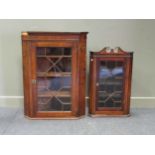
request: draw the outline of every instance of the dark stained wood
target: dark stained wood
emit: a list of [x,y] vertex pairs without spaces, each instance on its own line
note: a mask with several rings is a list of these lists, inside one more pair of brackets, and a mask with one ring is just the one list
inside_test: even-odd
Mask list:
[[86,45],[87,35],[84,34],[86,33],[81,33],[80,38],[80,43],[79,50],[82,51],[78,53],[79,69],[79,91],[78,89],[79,93],[79,103],[80,103],[79,105],[80,109],[79,107],[80,111],[79,109],[79,115],[84,115],[85,113],[85,97],[86,91],[85,87],[82,87],[86,85],[86,80],[83,79],[86,79],[86,61],[83,60],[86,60]]
[[[85,113],[85,78],[86,70],[85,72],[86,62],[86,38],[87,32],[79,32],[81,33],[75,32],[23,32],[22,35],[22,40],[23,62],[23,71],[24,93],[24,111],[25,115],[29,118],[36,119],[53,119],[58,118],[62,119],[67,118],[77,118],[83,116]],[[72,49],[72,55],[70,56],[65,56],[67,57],[71,57],[72,59],[72,72],[70,73],[63,73],[67,75],[63,75],[66,76],[71,76],[72,78],[72,85],[71,92],[72,106],[71,111],[38,111],[38,107],[37,102],[38,97],[44,95],[45,97],[50,94],[47,93],[43,94],[37,94],[37,84],[32,81],[36,81],[39,76],[42,76],[43,73],[39,73],[38,77],[36,69],[36,61],[37,57],[42,57],[41,55],[37,56],[36,55],[36,48],[39,47],[68,47]],[[49,73],[48,77],[53,76],[60,76],[59,74],[55,75],[51,73]],[[63,92],[62,92],[59,96],[70,95]],[[57,55],[54,57],[58,57]]]
[[94,104],[96,100],[96,92],[95,94],[96,90],[96,84],[97,80],[96,71],[97,62],[96,59],[93,58],[93,54],[91,51],[90,60],[90,76],[89,87],[90,85],[89,93],[90,91],[89,95],[90,93],[89,98],[90,96],[89,112],[91,114],[95,114],[95,104]]
[[[22,50],[23,54],[22,52],[23,60],[23,72],[24,70],[23,75],[23,85],[28,87],[26,88],[28,89],[24,89],[24,96],[28,96],[29,82],[29,80],[26,80],[29,75],[28,72],[29,68],[28,57],[28,51],[27,53],[28,49],[28,44],[24,41],[22,41]],[[29,98],[24,97],[24,103],[28,103],[26,104],[24,104],[24,111],[25,115],[28,114],[30,115],[28,109],[29,105],[28,107],[29,102]]]
[[[130,112],[130,104],[131,86],[132,70],[132,66],[133,52],[128,52],[124,51],[120,48],[116,49],[119,51],[115,52],[114,52],[113,48],[109,53],[105,50],[107,49],[105,48],[98,52],[91,52],[90,55],[90,79],[89,83],[90,87],[89,94],[90,99],[89,108],[89,114],[94,117],[101,116],[126,116],[124,115],[129,116]],[[96,106],[98,99],[98,86],[96,86],[97,81],[98,83],[99,62],[101,61],[105,61],[107,60],[114,61],[118,60],[123,62],[124,66],[124,73],[125,71],[122,81],[123,79],[123,94],[122,107],[116,107],[112,108],[104,107],[98,107]]]

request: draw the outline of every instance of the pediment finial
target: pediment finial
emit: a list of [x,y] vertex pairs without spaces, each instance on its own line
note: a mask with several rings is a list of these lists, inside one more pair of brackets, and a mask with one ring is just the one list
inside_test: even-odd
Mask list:
[[120,48],[121,47],[116,47],[113,49],[109,47],[104,47],[103,49],[98,52],[102,54],[103,53],[107,54],[105,53],[113,53],[118,54],[122,54],[127,53]]

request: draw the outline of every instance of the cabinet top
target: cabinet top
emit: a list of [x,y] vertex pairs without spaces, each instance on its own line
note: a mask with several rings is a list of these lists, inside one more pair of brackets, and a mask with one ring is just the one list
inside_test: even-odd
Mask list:
[[84,37],[86,40],[86,34],[87,36],[88,32],[41,32],[29,31],[27,32],[22,32],[22,40],[78,40],[82,37]]
[[46,32],[40,31],[26,31],[21,33],[23,34],[21,35],[36,35],[34,36],[38,35],[36,36],[41,35],[77,35],[84,34],[88,34],[88,32],[48,32],[44,31]]

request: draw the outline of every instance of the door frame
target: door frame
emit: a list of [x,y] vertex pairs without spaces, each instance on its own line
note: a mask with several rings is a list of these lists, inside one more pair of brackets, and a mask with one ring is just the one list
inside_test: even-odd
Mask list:
[[31,54],[30,52],[31,64],[31,80],[37,80],[36,61],[37,63],[36,56],[36,48],[39,47],[68,47],[72,49],[72,73],[71,96],[71,111],[38,111],[37,108],[37,83],[34,84],[33,85],[31,81],[32,89],[32,96],[33,96],[31,101],[33,105],[32,108],[34,109],[32,109],[34,117],[55,117],[69,117],[76,116],[78,111],[78,102],[79,102],[78,98],[78,94],[76,93],[78,89],[78,70],[77,72],[78,66],[78,62],[77,57],[78,59],[78,54],[77,43],[72,41],[36,41],[31,43],[30,48]]
[[[129,105],[127,103],[128,98],[127,96],[128,92],[128,88],[127,87],[129,84],[129,80],[128,76],[129,74],[129,70],[130,64],[129,66],[130,60],[129,62],[129,57],[122,57],[102,56],[96,57],[92,55],[90,58],[90,76],[91,74],[90,81],[90,102],[89,111],[91,116],[95,116],[111,115],[115,116],[116,115],[124,115],[128,113],[129,109]],[[123,88],[122,109],[112,108],[114,109],[107,108],[103,108],[103,110],[97,110],[96,105],[98,99],[97,92],[97,88],[96,83],[98,82],[99,76],[99,62],[104,60],[108,60],[115,61],[119,60],[123,62],[124,73],[123,82]]]

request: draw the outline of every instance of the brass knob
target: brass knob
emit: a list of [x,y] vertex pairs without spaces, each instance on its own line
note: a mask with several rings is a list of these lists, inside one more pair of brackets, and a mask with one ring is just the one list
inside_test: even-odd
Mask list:
[[96,84],[97,88],[99,85],[98,81]]
[[36,79],[32,79],[31,83],[32,81],[32,84],[36,84]]

